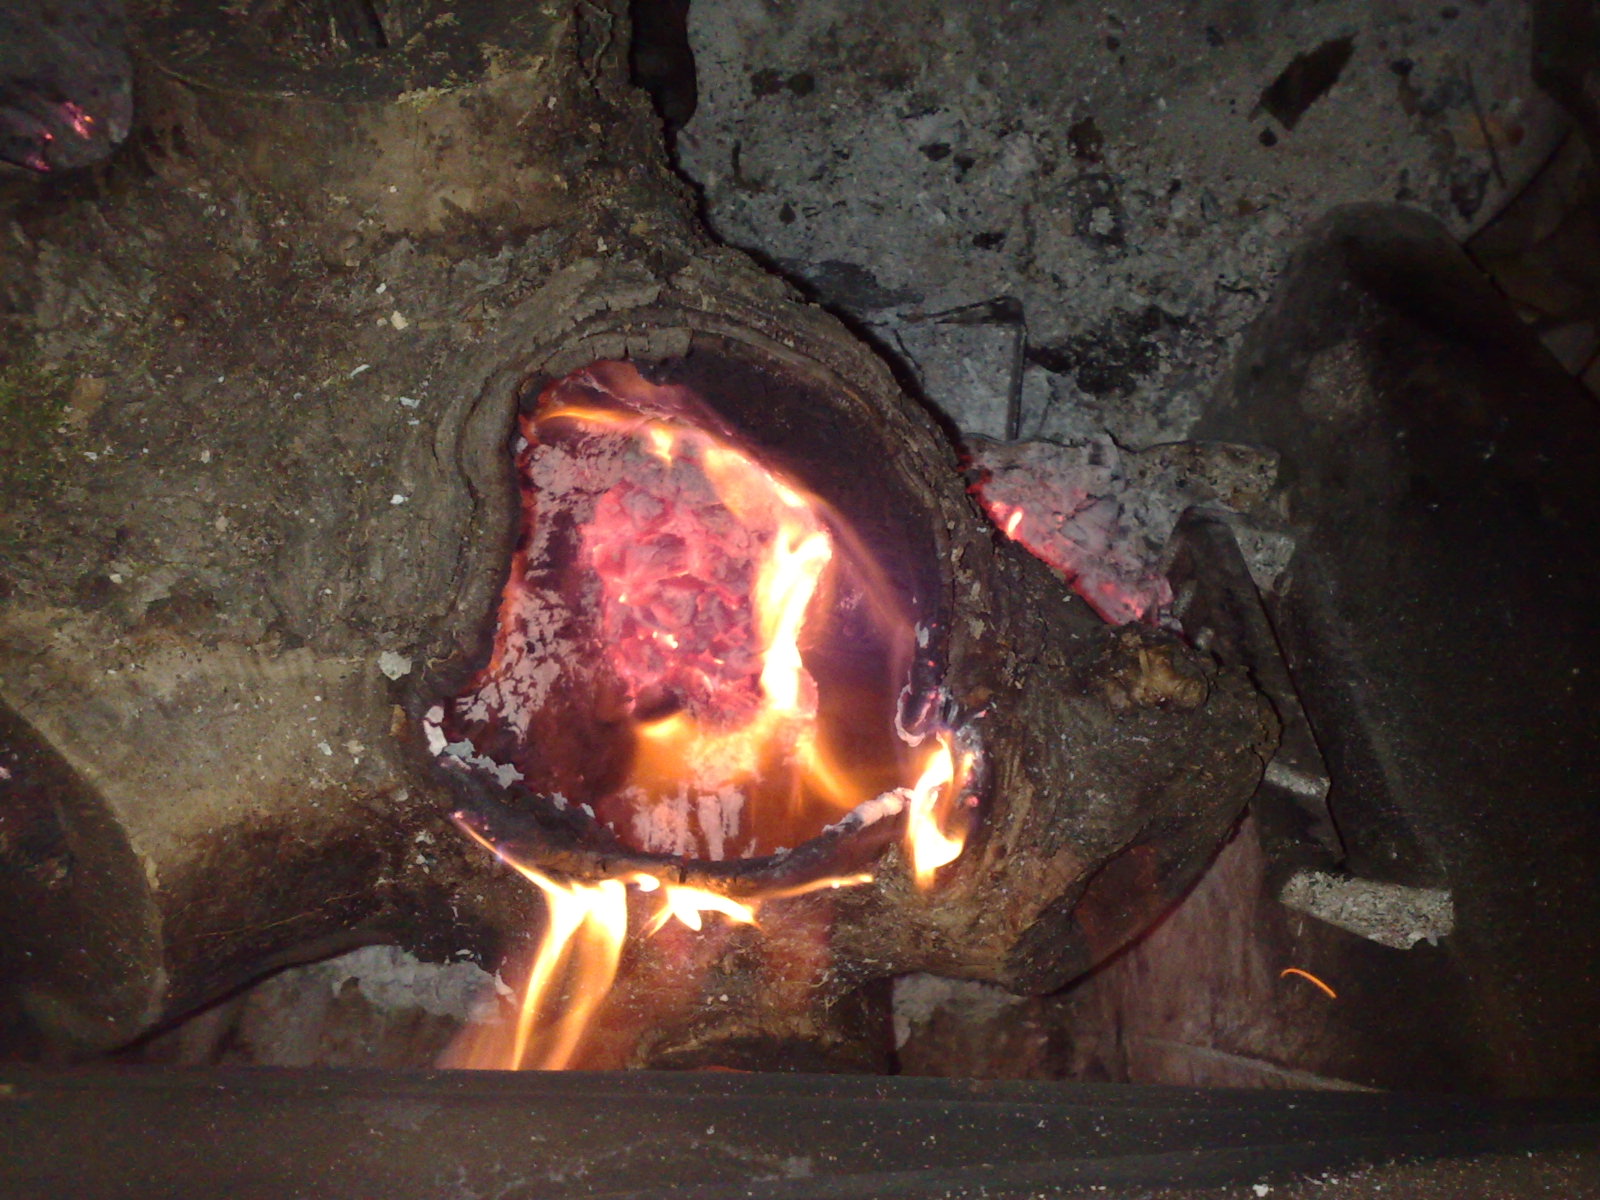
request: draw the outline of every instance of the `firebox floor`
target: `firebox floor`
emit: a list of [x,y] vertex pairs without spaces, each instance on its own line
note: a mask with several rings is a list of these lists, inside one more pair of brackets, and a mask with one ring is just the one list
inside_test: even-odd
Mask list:
[[0,1195],[426,1197],[794,1198],[1103,1196],[1168,1198],[1489,1195],[1507,1197],[1600,1195],[1600,1101],[1501,1103],[1441,1097],[783,1075],[92,1069],[7,1068],[0,1075]]

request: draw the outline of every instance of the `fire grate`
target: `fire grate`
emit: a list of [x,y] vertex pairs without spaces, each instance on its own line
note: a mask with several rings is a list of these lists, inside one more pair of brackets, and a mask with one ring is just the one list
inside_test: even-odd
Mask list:
[[[88,1200],[157,1195],[379,1196],[439,1200],[491,1195],[507,1200],[785,1200],[984,1197],[995,1200],[1081,1194],[1142,1198],[1231,1196],[1344,1197],[1379,1193],[1388,1200],[1444,1195],[1465,1176],[1507,1200],[1550,1194],[1589,1195],[1600,1185],[1600,1106],[1591,1101],[1511,1104],[1408,1096],[775,1075],[265,1071],[30,1071],[0,1071],[0,1117],[10,1146],[0,1165],[0,1191],[13,1195],[68,1194]],[[82,1153],[85,1130],[93,1130],[94,1154]]]

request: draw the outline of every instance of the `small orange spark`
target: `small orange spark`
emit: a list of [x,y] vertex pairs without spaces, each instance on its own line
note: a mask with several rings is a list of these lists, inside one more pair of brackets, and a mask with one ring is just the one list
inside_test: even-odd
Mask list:
[[1300,968],[1290,967],[1280,972],[1280,979],[1293,975],[1304,978],[1321,990],[1331,999],[1337,999],[1337,993],[1333,988],[1316,976]]

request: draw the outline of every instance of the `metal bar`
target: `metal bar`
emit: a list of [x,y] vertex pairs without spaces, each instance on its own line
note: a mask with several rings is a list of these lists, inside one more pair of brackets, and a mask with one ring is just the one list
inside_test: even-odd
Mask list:
[[275,1195],[426,1197],[648,1198],[954,1196],[1021,1197],[1068,1185],[1155,1188],[1251,1183],[1397,1158],[1588,1149],[1588,1166],[1600,1169],[1600,1101],[1505,1103],[1385,1094],[1177,1089],[878,1077],[664,1073],[558,1073],[97,1069],[75,1070],[0,1069],[0,1195],[99,1197]]

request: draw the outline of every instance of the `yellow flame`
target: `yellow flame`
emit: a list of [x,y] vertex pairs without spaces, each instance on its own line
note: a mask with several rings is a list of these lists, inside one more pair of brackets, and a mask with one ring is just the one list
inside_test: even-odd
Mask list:
[[459,821],[461,829],[538,888],[546,902],[547,922],[523,986],[509,1052],[502,1057],[492,1046],[481,1053],[466,1047],[461,1055],[466,1066],[556,1070],[569,1068],[596,1013],[614,983],[629,928],[628,886],[645,893],[660,893],[660,906],[642,931],[648,938],[674,919],[695,932],[702,930],[706,914],[718,914],[734,924],[756,924],[756,907],[706,889],[666,883],[643,871],[592,883],[561,882],[521,862]]
[[645,935],[654,934],[674,917],[690,929],[698,932],[703,926],[703,914],[716,913],[737,924],[756,924],[754,907],[708,890],[686,885],[665,885],[661,908],[644,928]]
[[[794,773],[793,804],[800,805],[800,784],[841,813],[864,798],[845,766],[830,759],[819,733],[817,687],[801,657],[808,610],[828,603],[823,589],[835,554],[834,537],[821,504],[748,456],[698,429],[628,411],[582,405],[557,405],[537,420],[565,419],[632,434],[647,453],[671,466],[681,457],[699,469],[725,509],[762,549],[750,598],[759,658],[760,705],[737,727],[712,727],[685,710],[638,726],[631,785],[668,795],[688,779],[711,790],[742,786],[774,768]],[[562,882],[524,865],[468,829],[468,833],[535,885],[546,900],[547,926],[528,971],[509,1054],[486,1047],[467,1064],[558,1069],[572,1065],[617,974],[630,929],[630,891],[655,897],[654,910],[637,933],[652,938],[675,919],[689,931],[703,931],[707,918],[754,926],[762,902],[872,882],[871,872],[813,880],[739,901],[705,888],[670,884],[639,871],[592,883]],[[905,855],[918,888],[930,887],[936,870],[959,857],[966,837],[957,799],[965,785],[972,756],[957,759],[951,734],[941,733],[914,786],[889,793],[905,797]],[[841,530],[845,571],[861,557],[847,530]],[[868,589],[870,603],[887,606],[888,587],[880,581]],[[1023,515],[1019,508],[1006,523],[1012,534]],[[656,639],[671,648],[676,639],[659,630]]]
[[[832,540],[801,496],[791,487],[734,448],[709,443],[701,448],[700,457],[706,476],[725,506],[742,522],[757,529],[771,521],[777,527],[755,583],[752,598],[763,666],[760,679],[766,707],[779,713],[814,716],[816,705],[814,693],[808,695],[804,684],[810,681],[801,660],[799,641],[807,613],[822,576],[833,557]],[[771,513],[775,497],[787,511]]]
[[591,884],[559,882],[517,860],[467,828],[469,835],[538,887],[546,902],[547,925],[523,985],[510,1047],[469,1037],[446,1058],[449,1065],[485,1068],[559,1070],[569,1068],[583,1047],[584,1038],[614,983],[629,928],[628,887],[661,897],[656,913],[642,926],[641,935],[649,939],[674,919],[696,933],[703,929],[706,916],[717,915],[734,924],[757,925],[756,912],[763,901],[871,883],[871,872],[821,879],[773,890],[745,902],[696,886],[667,884],[649,873],[637,872]]
[[[547,903],[547,926],[524,984],[510,1053],[501,1060],[492,1049],[468,1058],[465,1065],[562,1070],[570,1065],[581,1048],[586,1032],[614,982],[629,928],[628,888],[661,896],[655,912],[643,925],[641,935],[650,938],[674,919],[691,931],[702,931],[706,916],[717,915],[732,923],[757,926],[757,913],[762,902],[871,883],[872,872],[824,878],[767,891],[745,902],[705,888],[667,883],[643,871],[589,884],[559,882],[519,861],[463,825],[469,835],[539,888]],[[972,765],[971,753],[956,757],[951,734],[942,731],[914,786],[907,790],[905,845],[916,886],[929,888],[937,870],[961,855],[966,831],[955,818],[955,800]],[[559,1007],[558,1015],[540,1024],[541,1015]],[[677,716],[656,724],[671,727]]]
[[[613,984],[628,926],[626,890],[622,880],[610,879],[591,884],[559,882],[510,856],[463,824],[463,831],[539,888],[546,901],[547,924],[524,985],[507,1066],[512,1068],[563,1069],[570,1064],[594,1012]],[[568,1002],[541,1035],[539,1056],[529,1062],[529,1051],[540,1015],[565,983]]]
[[670,465],[674,462],[676,448],[676,438],[672,432],[661,424],[652,424],[646,430],[650,451],[663,462]]
[[[571,1063],[591,1016],[614,982],[627,927],[627,906],[625,886],[615,878],[588,885],[560,883],[521,865],[516,868],[545,894],[549,922],[525,986],[511,1058],[515,1064],[540,1069],[563,1069]],[[562,974],[570,978],[569,999],[545,1036],[540,1057],[530,1064],[527,1056],[535,1022]]]
[[918,780],[912,788],[907,813],[906,839],[915,883],[921,889],[929,886],[937,869],[955,860],[963,849],[965,838],[964,830],[947,831],[940,816],[948,816],[958,781],[951,737],[948,733],[940,733],[938,746],[930,755]]
[[873,881],[874,875],[870,872],[860,872],[854,874],[821,878],[763,893],[761,899],[765,901],[790,898],[825,890],[833,890],[864,885]]
[[833,554],[829,536],[822,530],[806,533],[797,525],[785,522],[778,532],[770,557],[765,563],[755,593],[758,626],[765,648],[760,682],[768,704],[782,712],[814,715],[815,696],[806,704],[802,697],[802,681],[808,678],[801,660],[799,638],[808,608],[822,574]]

